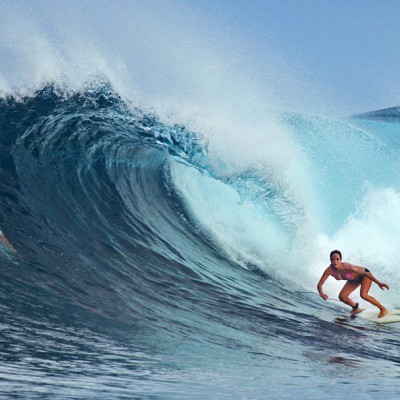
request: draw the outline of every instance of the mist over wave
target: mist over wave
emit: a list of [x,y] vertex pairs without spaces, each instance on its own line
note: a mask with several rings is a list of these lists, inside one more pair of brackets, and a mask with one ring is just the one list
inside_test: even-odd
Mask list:
[[3,66],[0,73],[0,90],[11,91],[15,88],[22,90],[29,88],[37,89],[49,82],[67,82],[69,89],[77,90],[95,74],[104,74],[119,94],[144,108],[156,108],[157,113],[173,111],[182,119],[193,119],[193,114],[221,122],[244,111],[263,110],[272,108],[323,111],[333,114],[340,113],[340,105],[321,84],[301,73],[303,67],[285,59],[272,43],[265,42],[262,51],[246,38],[232,32],[226,32],[226,25],[210,16],[206,16],[209,24],[205,25],[201,7],[178,1],[159,1],[147,2],[119,0],[117,4],[112,5],[105,1],[96,2],[86,1],[80,4],[65,2],[54,8],[52,2],[42,0],[34,5],[29,2],[14,2],[6,0],[0,18],[0,49],[3,55]]

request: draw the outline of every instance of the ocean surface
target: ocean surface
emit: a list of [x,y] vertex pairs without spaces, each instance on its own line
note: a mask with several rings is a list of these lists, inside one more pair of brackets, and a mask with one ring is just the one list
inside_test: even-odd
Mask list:
[[[244,129],[239,136],[216,140],[207,133],[131,105],[106,82],[96,82],[74,91],[48,85],[28,95],[7,94],[0,101],[0,229],[17,251],[16,255],[4,244],[0,244],[0,397],[20,399],[209,399],[395,399],[400,395],[400,324],[379,325],[360,318],[349,318],[349,310],[336,300],[342,283],[329,279],[323,288],[330,298],[325,303],[316,292],[317,281],[329,263],[329,252],[339,247],[345,260],[368,268],[391,289],[382,292],[375,284],[370,292],[389,308],[399,308],[400,212],[400,120],[395,110],[339,119],[332,119],[293,113],[275,112],[273,117],[280,134],[271,128],[255,139]],[[351,296],[359,302],[359,292]]]

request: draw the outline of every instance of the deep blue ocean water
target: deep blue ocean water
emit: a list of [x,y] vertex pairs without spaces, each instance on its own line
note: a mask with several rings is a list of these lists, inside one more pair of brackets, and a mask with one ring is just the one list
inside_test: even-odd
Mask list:
[[382,293],[375,284],[371,292],[390,308],[399,308],[400,179],[399,174],[400,125],[397,118],[380,113],[336,120],[290,113],[273,115],[282,133],[265,132],[266,142],[253,143],[250,134],[228,140],[216,147],[205,132],[192,130],[183,124],[169,124],[159,116],[129,105],[106,83],[98,83],[78,91],[64,91],[49,84],[29,96],[4,96],[0,102],[0,228],[18,252],[17,256],[1,244],[0,319],[0,398],[52,399],[346,399],[354,396],[365,399],[397,398],[400,393],[400,324],[380,325],[348,316],[348,310],[336,300],[340,285],[329,280],[324,288],[332,300],[325,302],[316,295],[316,283],[329,262],[329,251],[340,247],[346,260],[367,267],[392,289]]

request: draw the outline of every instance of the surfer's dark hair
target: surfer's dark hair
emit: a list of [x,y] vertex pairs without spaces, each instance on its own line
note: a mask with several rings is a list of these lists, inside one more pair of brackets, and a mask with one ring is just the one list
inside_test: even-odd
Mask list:
[[330,256],[330,260],[334,254],[338,254],[340,257],[340,259],[342,259],[342,255],[340,251],[338,250],[333,250],[332,252],[331,250]]

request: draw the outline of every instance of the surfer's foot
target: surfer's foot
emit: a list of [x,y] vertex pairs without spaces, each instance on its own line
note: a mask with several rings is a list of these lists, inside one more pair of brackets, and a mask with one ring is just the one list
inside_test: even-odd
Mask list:
[[359,303],[355,303],[354,306],[351,306],[352,308],[351,314],[354,315],[362,311],[361,310],[359,307]]
[[378,317],[379,318],[381,318],[387,315],[388,314],[388,310],[386,309],[383,310],[382,309]]
[[350,314],[354,315],[359,313],[363,310],[362,309],[358,307],[350,312],[352,313]]

